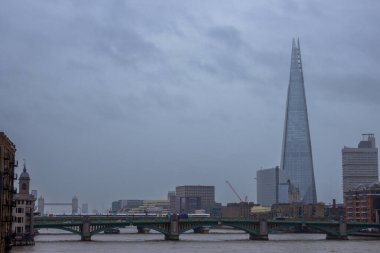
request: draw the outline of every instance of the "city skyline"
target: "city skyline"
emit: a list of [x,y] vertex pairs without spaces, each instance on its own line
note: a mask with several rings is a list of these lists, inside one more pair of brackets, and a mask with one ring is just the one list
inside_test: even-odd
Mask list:
[[348,1],[330,3],[295,1],[271,1],[240,2],[232,7],[228,1],[183,3],[159,0],[148,4],[136,4],[120,1],[96,1],[92,2],[64,1],[57,3],[34,1],[21,4],[6,0],[0,4],[0,31],[3,37],[0,43],[0,127],[17,146],[17,159],[26,158],[32,179],[31,187],[50,200],[67,200],[76,195],[92,208],[109,207],[112,200],[125,198],[152,199],[165,198],[168,191],[179,185],[194,184],[215,185],[216,201],[224,203],[238,201],[225,183],[228,179],[242,196],[248,195],[250,201],[256,201],[256,185],[254,180],[257,170],[281,165],[280,157],[287,87],[289,79],[289,46],[293,37],[299,37],[301,41],[305,80],[307,84],[308,107],[318,201],[329,203],[333,198],[342,203],[341,151],[342,147],[357,145],[361,133],[369,132],[379,136],[380,131],[379,112],[380,77],[377,69],[380,64],[378,44],[380,37],[378,30],[380,3]]

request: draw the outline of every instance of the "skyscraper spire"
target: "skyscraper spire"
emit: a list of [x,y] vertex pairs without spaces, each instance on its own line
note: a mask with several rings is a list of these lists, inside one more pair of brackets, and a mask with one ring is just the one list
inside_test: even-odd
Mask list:
[[299,188],[300,197],[300,201],[306,203],[315,203],[317,202],[311,145],[309,126],[305,92],[302,65],[299,40],[296,42],[293,38],[290,73],[290,77],[288,89],[286,110],[281,163],[281,167],[285,172],[293,185]]

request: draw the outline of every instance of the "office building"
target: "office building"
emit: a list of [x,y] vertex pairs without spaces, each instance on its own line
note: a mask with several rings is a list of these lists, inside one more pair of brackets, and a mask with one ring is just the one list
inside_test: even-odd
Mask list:
[[379,181],[378,172],[378,150],[375,143],[375,139],[374,134],[363,134],[362,137],[363,138],[359,143],[357,148],[344,147],[342,150],[342,158],[343,180],[343,194],[356,187],[362,184],[366,185],[375,182]]
[[12,208],[13,204],[14,182],[14,169],[17,165],[15,159],[16,147],[11,141],[4,133],[5,132],[0,132],[0,253],[2,253],[11,250],[12,221]]
[[79,209],[79,202],[77,197],[75,195],[72,199],[72,214],[77,214]]
[[[257,188],[257,203],[263,206],[269,207],[276,203],[286,203],[289,201],[287,196],[288,192],[287,186],[288,187],[287,181],[288,179],[283,171],[278,166],[274,168],[264,169],[259,170],[256,172]],[[280,189],[285,185],[286,189]]]
[[312,151],[306,100],[302,65],[299,40],[297,44],[293,38],[290,73],[290,79],[288,89],[285,120],[282,151],[281,158],[281,169],[283,169],[291,181],[299,190],[299,198],[302,203],[316,203],[317,200],[314,175]]
[[40,196],[37,201],[37,209],[38,215],[43,216],[45,215],[45,208],[44,210],[45,203],[44,198],[41,196]]
[[215,205],[215,186],[195,185],[187,185],[183,186],[176,186],[176,211],[179,212],[193,213],[196,210],[204,209],[208,213],[210,213],[212,209]]
[[170,204],[170,209],[169,207],[170,212],[174,212],[175,211],[176,195],[175,191],[169,191],[167,196]]
[[88,203],[82,203],[81,213],[83,214],[87,214],[89,209],[88,208]]

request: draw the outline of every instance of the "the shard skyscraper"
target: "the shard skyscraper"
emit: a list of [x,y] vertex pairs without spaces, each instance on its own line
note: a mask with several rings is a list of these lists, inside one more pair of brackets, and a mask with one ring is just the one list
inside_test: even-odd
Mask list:
[[305,92],[302,65],[299,40],[297,44],[294,38],[293,40],[290,73],[290,79],[288,89],[286,110],[281,163],[281,167],[289,178],[292,185],[298,188],[299,192],[299,201],[305,203],[316,203],[317,201],[313,165],[312,152],[307,109]]

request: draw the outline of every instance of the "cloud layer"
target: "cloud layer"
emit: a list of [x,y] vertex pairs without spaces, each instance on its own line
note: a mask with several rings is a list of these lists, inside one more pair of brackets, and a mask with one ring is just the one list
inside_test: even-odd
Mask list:
[[95,208],[108,208],[111,201],[123,198],[165,198],[166,192],[181,184],[216,184],[218,202],[237,201],[223,181],[227,179],[252,200],[256,200],[255,177],[257,169],[275,166],[280,163],[280,157],[287,85],[289,78],[291,39],[300,36],[309,113],[318,199],[329,203],[333,197],[341,201],[341,149],[344,145],[355,146],[364,132],[380,133],[378,112],[380,108],[379,40],[380,4],[376,1],[336,1],[329,3],[318,1],[236,1],[193,1],[189,2],[169,1],[18,1],[4,0],[0,5],[0,127],[18,146],[17,159],[26,158],[32,179],[32,186],[49,200],[66,200],[77,194],[81,202],[88,202]]

